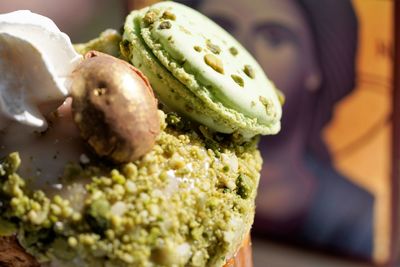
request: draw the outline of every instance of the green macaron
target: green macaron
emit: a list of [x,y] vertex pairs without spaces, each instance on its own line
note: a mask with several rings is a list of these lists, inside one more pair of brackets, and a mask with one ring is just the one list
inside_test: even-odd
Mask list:
[[149,78],[153,88],[159,98],[166,106],[187,117],[205,125],[213,130],[224,133],[239,133],[246,137],[257,135],[275,134],[280,130],[281,106],[275,87],[267,77],[255,59],[226,31],[209,19],[195,10],[183,5],[169,1],[159,3],[143,9],[134,11],[127,17],[124,28],[123,40],[121,44],[122,54],[126,57]]

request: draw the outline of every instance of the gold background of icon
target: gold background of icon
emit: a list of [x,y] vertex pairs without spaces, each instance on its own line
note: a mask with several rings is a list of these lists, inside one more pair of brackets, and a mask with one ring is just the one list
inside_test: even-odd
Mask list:
[[357,59],[357,88],[336,107],[333,120],[324,132],[324,136],[332,151],[335,167],[352,180],[370,192],[375,196],[374,225],[374,257],[377,262],[384,262],[389,256],[389,252],[391,232],[390,217],[391,205],[390,201],[391,171],[391,143],[392,81],[393,47],[393,14],[394,2],[389,0],[353,0],[359,21],[359,43]]

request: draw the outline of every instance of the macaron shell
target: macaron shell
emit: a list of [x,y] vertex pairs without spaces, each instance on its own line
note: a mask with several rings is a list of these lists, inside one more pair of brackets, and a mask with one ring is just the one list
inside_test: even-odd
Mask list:
[[[170,2],[162,2],[151,7],[149,12],[155,10],[162,15],[150,25],[141,24],[141,35],[154,54],[169,71],[199,97],[206,101],[210,100],[222,103],[225,107],[238,110],[248,117],[257,119],[259,123],[264,124],[274,123],[281,118],[281,107],[272,85],[265,75],[261,68],[251,55],[228,33],[212,21],[198,12],[183,5]],[[220,63],[216,70],[213,62],[207,61],[207,57]],[[172,15],[174,19],[168,19],[165,13]]]
[[[238,132],[247,138],[259,134],[274,134],[280,130],[281,107],[278,101],[273,84],[266,78],[261,69],[256,71],[261,73],[260,78],[264,77],[265,81],[259,89],[263,94],[253,96],[255,92],[251,91],[253,99],[257,100],[256,104],[260,105],[259,111],[263,114],[258,118],[251,113],[251,109],[254,109],[254,103],[249,102],[251,108],[244,112],[240,105],[235,104],[236,98],[242,98],[246,93],[242,87],[238,88],[235,82],[221,85],[228,87],[221,90],[220,85],[213,82],[212,76],[198,75],[209,69],[213,76],[215,71],[209,66],[204,64],[197,68],[193,68],[191,63],[185,58],[180,56],[185,54],[185,50],[178,47],[171,49],[168,45],[169,34],[166,38],[152,38],[152,32],[157,22],[157,18],[161,17],[168,8],[176,21],[175,6],[191,9],[172,2],[166,2],[139,10],[134,11],[127,17],[124,28],[123,41],[121,45],[121,52],[127,58],[148,77],[156,94],[161,102],[182,115],[190,118],[207,126],[213,130],[224,133]],[[156,16],[150,18],[155,19],[150,27],[146,16],[149,10],[154,11]],[[235,89],[241,89],[234,94],[228,94],[229,98],[223,96],[229,92],[228,86]],[[171,19],[164,19],[158,23],[158,27],[164,21],[175,21]],[[245,51],[238,43],[237,48],[238,52]],[[195,58],[199,52],[191,47]],[[259,68],[258,64],[249,55],[255,66]]]
[[[197,121],[206,125],[212,125],[214,130],[225,133],[230,133],[240,127],[236,126],[232,127],[234,118],[228,118],[228,116],[221,116],[215,117],[215,111],[210,108],[206,108],[204,103],[192,93],[181,83],[171,75],[169,71],[162,66],[141,40],[140,35],[136,32],[138,28],[135,24],[139,23],[140,11],[133,11],[127,18],[125,26],[124,39],[128,45],[125,48],[122,42],[121,52],[129,59],[131,63],[142,71],[150,81],[153,88],[158,97],[163,101],[161,102],[169,107],[169,108]],[[248,127],[244,119],[242,127]],[[231,114],[227,112],[223,114]]]

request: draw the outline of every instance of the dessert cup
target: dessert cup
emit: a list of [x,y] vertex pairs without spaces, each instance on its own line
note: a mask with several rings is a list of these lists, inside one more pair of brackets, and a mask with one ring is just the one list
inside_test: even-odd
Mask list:
[[[22,68],[24,80],[19,78],[16,64],[4,69],[3,84],[6,88],[4,114],[0,113],[1,146],[0,177],[0,263],[12,266],[86,267],[153,266],[252,266],[250,231],[254,219],[255,201],[262,163],[258,147],[259,135],[276,134],[280,128],[282,98],[252,56],[227,32],[197,11],[173,2],[163,2],[133,12],[127,17],[122,35],[110,30],[88,43],[74,46],[84,55],[77,55],[68,39],[49,19],[27,12],[0,16],[0,43],[12,53],[13,60],[24,66],[24,56],[29,56],[31,64],[42,68]],[[33,29],[27,37],[19,33],[27,27]],[[61,59],[54,51],[63,51]],[[46,84],[41,92],[40,83]],[[93,49],[113,54],[107,55]]]

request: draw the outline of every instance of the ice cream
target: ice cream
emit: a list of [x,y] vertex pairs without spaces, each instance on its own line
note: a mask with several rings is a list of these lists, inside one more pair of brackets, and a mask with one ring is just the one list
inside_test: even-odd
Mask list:
[[[60,105],[68,96],[73,97],[59,107],[55,105],[47,111],[37,109],[35,114],[43,123],[31,123],[9,115],[0,134],[0,224],[0,265],[11,262],[6,249],[2,250],[1,244],[9,244],[15,236],[25,251],[35,257],[27,266],[40,264],[46,266],[222,266],[234,257],[251,228],[254,216],[254,203],[262,161],[257,146],[259,134],[272,134],[278,131],[281,112],[279,100],[274,87],[267,79],[256,62],[236,41],[220,28],[195,11],[171,2],[155,5],[140,11],[135,11],[127,18],[120,54],[131,60],[147,77],[126,61],[91,51],[82,58],[75,55],[65,65],[64,87],[54,87]],[[206,25],[212,37],[191,38],[192,33],[170,32],[174,38],[183,40],[178,46],[171,47],[171,41],[163,47],[154,42],[163,40],[163,30],[186,28],[194,31],[199,29],[198,23]],[[57,78],[57,73],[51,72],[59,62],[46,63],[47,49],[34,48],[28,51],[41,51],[33,61],[48,68],[38,74],[44,84]],[[80,51],[101,47],[108,47],[107,42],[116,40],[102,36],[97,40],[79,46]],[[36,106],[40,103],[25,97],[23,109]],[[37,78],[34,69],[26,68],[26,80]],[[136,21],[143,26],[141,33],[132,31],[132,24]],[[183,65],[177,65],[175,55],[181,53],[185,58]],[[25,39],[21,47],[35,47],[35,43]],[[153,27],[159,28],[154,39],[150,36]],[[37,132],[31,129],[43,129],[47,121],[47,131]],[[183,25],[186,14],[193,18]],[[187,38],[190,49],[184,45],[183,38]],[[22,54],[14,57],[24,62]],[[8,86],[6,91],[14,92],[14,88]],[[219,59],[225,67],[220,69]],[[8,95],[7,100],[16,101]]]

